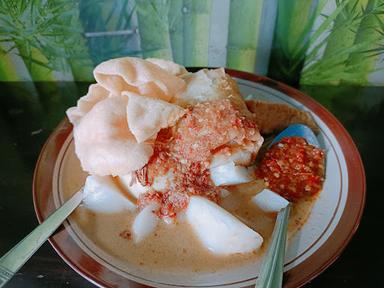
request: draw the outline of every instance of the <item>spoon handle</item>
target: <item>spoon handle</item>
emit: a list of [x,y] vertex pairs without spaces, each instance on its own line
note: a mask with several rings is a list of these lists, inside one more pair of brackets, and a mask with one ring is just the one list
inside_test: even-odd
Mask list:
[[279,211],[276,221],[272,236],[272,239],[265,256],[260,270],[260,275],[256,282],[256,288],[277,288],[282,287],[283,273],[283,268],[285,255],[286,241],[288,223],[290,207],[288,204],[288,206]]
[[0,287],[3,287],[36,251],[61,224],[81,202],[83,198],[82,189],[81,189],[73,195],[70,199],[48,217],[43,223],[38,226],[29,234],[4,255],[0,259]]

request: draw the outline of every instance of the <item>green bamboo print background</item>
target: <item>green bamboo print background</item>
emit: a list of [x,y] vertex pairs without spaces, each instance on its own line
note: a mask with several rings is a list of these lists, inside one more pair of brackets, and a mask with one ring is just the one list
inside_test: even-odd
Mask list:
[[[346,85],[379,86],[384,84],[384,0],[83,0],[79,1],[69,0],[0,0],[0,81],[32,81],[36,83],[31,93],[71,93],[78,88],[74,85],[59,86],[61,81],[93,81],[92,69],[98,64],[107,59],[124,56],[153,57],[168,59],[187,66],[223,66],[270,76],[290,84],[313,85]],[[47,91],[44,85],[39,86],[38,81],[58,82]],[[49,99],[54,107],[56,99]]]

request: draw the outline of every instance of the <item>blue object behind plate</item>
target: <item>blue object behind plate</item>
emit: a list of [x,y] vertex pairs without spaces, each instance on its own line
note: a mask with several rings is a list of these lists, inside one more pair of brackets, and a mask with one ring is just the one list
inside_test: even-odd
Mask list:
[[294,124],[289,126],[275,137],[270,146],[278,142],[283,138],[288,137],[302,137],[306,139],[308,143],[316,147],[320,147],[320,145],[316,136],[312,130],[307,126],[302,124]]

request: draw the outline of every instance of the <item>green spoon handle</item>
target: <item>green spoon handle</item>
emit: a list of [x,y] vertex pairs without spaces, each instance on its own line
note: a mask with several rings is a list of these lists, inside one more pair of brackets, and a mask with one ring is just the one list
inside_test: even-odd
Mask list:
[[272,239],[265,256],[260,270],[260,275],[256,282],[256,288],[278,288],[282,287],[283,273],[284,260],[285,256],[286,245],[287,231],[289,216],[290,206],[288,206],[279,211],[276,221],[272,236]]

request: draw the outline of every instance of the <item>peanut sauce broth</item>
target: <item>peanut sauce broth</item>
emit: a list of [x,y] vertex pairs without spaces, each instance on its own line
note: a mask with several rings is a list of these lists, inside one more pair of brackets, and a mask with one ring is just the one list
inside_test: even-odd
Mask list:
[[[201,272],[208,273],[245,265],[259,261],[267,247],[273,230],[276,214],[266,214],[250,203],[251,197],[263,189],[262,180],[248,183],[227,188],[231,193],[221,201],[220,205],[236,216],[264,237],[263,247],[256,252],[226,256],[217,256],[206,249],[195,235],[186,221],[181,221],[174,224],[166,224],[160,221],[156,230],[141,242],[135,244],[131,237],[131,225],[137,212],[127,211],[113,214],[97,213],[89,210],[83,206],[79,206],[69,218],[75,222],[87,238],[106,253],[143,269],[182,273]],[[67,199],[84,184],[87,173],[83,172],[74,151],[74,146],[72,142],[64,158],[59,177],[59,190],[63,198]],[[310,213],[315,197],[303,199],[292,205],[288,233],[290,238],[304,224]]]

